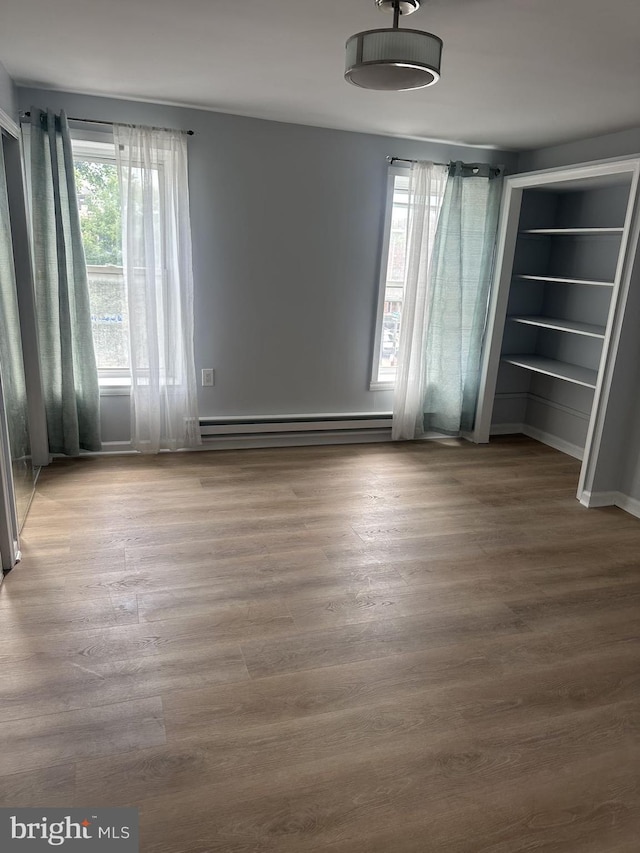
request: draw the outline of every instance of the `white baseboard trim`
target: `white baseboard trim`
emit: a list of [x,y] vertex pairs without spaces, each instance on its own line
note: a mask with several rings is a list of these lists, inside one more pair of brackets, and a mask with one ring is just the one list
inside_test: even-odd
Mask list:
[[595,508],[609,506],[615,506],[618,493],[614,491],[600,492],[590,492],[585,490],[580,497],[580,503],[584,506],[590,508]]
[[616,491],[589,492],[585,491],[580,500],[583,505],[590,508],[609,506],[617,506],[635,517],[640,518],[640,500]]
[[[373,413],[367,412],[350,413],[330,413],[212,417],[200,418],[201,446],[184,449],[188,452],[210,450],[257,448],[386,442],[391,440],[392,413],[388,412]],[[102,454],[120,454],[135,453],[129,441],[111,441],[102,443]]]
[[525,424],[522,427],[522,432],[526,435],[573,457],[579,460],[583,460],[584,448],[578,446],[570,443],[554,435]]
[[92,455],[130,454],[135,454],[138,452],[133,449],[130,441],[111,441],[109,442],[102,442],[102,448],[101,452],[89,454]]
[[523,434],[523,423],[508,423],[506,424],[491,424],[490,435],[500,435]]
[[640,500],[621,493],[617,493],[615,505],[636,517],[640,519]]
[[[391,442],[391,428],[361,430],[308,432],[300,434],[289,433],[270,435],[248,435],[244,436],[230,435],[203,435],[201,446],[183,449],[177,452],[197,452],[211,450],[230,450],[256,448],[307,446]],[[102,442],[102,451],[86,455],[134,455],[138,452],[133,450],[130,442],[120,441]]]
[[[493,423],[490,429],[490,435],[504,435],[522,433],[581,460],[583,456],[583,449],[549,433],[523,423]],[[508,400],[513,399],[522,399],[551,408],[582,421],[589,421],[589,415],[581,411],[552,400],[548,400],[530,392],[519,392],[517,393],[508,393],[496,394],[496,399]]]
[[525,424],[493,424],[491,427],[491,435],[501,435],[522,434],[541,442],[577,459],[582,460],[583,456],[583,448],[572,444],[556,436]]

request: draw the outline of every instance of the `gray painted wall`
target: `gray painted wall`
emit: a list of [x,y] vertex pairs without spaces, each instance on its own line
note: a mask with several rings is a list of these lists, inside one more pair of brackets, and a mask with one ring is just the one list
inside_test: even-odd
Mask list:
[[[637,395],[635,402],[635,417],[629,416],[627,420],[627,432],[624,444],[627,449],[624,454],[624,465],[622,466],[620,491],[640,502],[640,395]],[[633,402],[630,401],[630,408]]]
[[[633,266],[634,270],[616,364],[616,375],[611,391],[609,411],[604,430],[603,447],[594,479],[594,491],[618,491],[640,502],[640,337],[637,333],[637,319],[640,314],[640,251]],[[521,153],[518,160],[518,172],[569,165],[601,159],[640,156],[640,127],[631,129],[562,145]]]
[[[515,154],[375,136],[259,120],[211,112],[38,90],[18,89],[20,109],[36,106],[65,110],[69,116],[194,129],[196,135],[189,138],[190,192],[196,308],[195,358],[197,370],[209,366],[216,370],[216,387],[199,389],[200,416],[378,412],[391,410],[391,392],[368,391],[378,279],[378,268],[388,155],[445,162],[452,159],[501,163],[514,170]],[[123,440],[128,411],[116,398],[103,397],[105,441]]]
[[595,160],[636,155],[640,153],[640,127],[638,127],[595,137],[579,140],[561,145],[521,152],[518,159],[517,172],[524,172],[569,165]]
[[619,491],[640,501],[640,339],[638,335],[638,319],[640,315],[640,249],[634,264],[634,274],[631,280],[615,367],[615,377],[612,384],[609,411],[604,430],[602,450],[594,480],[594,491]]
[[2,63],[0,63],[0,108],[5,112],[13,119],[17,119],[18,112],[16,90],[12,80]]

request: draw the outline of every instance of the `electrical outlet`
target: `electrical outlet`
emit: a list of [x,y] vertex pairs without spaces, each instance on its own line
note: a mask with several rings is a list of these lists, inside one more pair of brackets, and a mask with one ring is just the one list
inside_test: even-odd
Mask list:
[[211,368],[206,368],[201,370],[201,382],[202,386],[207,387],[214,386],[215,382],[215,370]]

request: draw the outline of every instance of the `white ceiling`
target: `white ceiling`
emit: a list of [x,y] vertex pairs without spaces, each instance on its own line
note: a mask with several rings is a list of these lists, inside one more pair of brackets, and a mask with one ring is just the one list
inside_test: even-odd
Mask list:
[[392,25],[390,16],[377,10],[372,0],[240,0],[4,0],[0,12],[0,59],[18,84],[185,105],[282,121],[369,132],[519,149],[536,147],[640,125],[640,0],[427,0],[417,13],[400,21],[402,25],[434,32],[444,40],[442,80],[432,88],[407,93],[385,93],[360,90],[343,81],[344,43],[356,31]]

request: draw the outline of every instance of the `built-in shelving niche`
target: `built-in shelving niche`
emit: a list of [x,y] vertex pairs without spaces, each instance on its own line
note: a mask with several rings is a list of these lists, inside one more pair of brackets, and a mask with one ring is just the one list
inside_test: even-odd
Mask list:
[[600,170],[597,166],[508,178],[503,208],[497,272],[488,328],[475,439],[486,442],[490,434],[522,430],[581,458],[593,434],[596,403],[601,387],[603,365],[610,350],[613,323],[623,273],[638,173],[638,161],[627,161],[626,165]]

